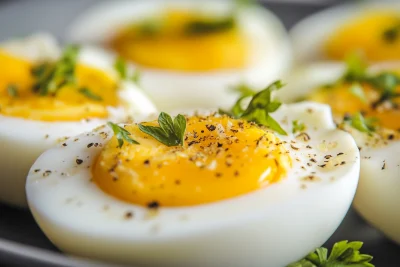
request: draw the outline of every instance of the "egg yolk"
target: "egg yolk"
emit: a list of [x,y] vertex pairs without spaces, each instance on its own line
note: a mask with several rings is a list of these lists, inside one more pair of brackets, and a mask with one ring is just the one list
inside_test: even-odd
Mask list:
[[91,171],[95,181],[103,191],[121,200],[141,205],[151,205],[155,203],[164,206],[185,206],[203,204],[230,198],[251,192],[277,182],[284,178],[291,165],[291,159],[278,137],[273,134],[247,122],[226,117],[191,117],[187,119],[187,128],[183,146],[167,147],[139,130],[137,125],[129,125],[124,128],[133,134],[131,136],[141,145],[132,145],[125,142],[121,149],[118,145],[117,140],[114,136],[103,149]]
[[[244,35],[232,21],[223,22],[223,18],[216,20],[216,18],[201,16],[195,13],[186,11],[173,10],[166,13],[161,17],[133,25],[118,32],[109,45],[123,57],[139,64],[147,67],[171,70],[190,71],[207,71],[225,69],[239,69],[245,67],[247,63],[248,53],[248,40]],[[214,23],[213,30],[203,30]]]
[[[107,106],[115,106],[118,104],[117,91],[117,85],[116,81],[100,70],[87,66],[77,64],[75,71],[76,85],[65,85],[54,95],[49,95],[41,96],[33,90],[35,83],[38,82],[32,73],[34,66],[31,62],[13,56],[4,51],[0,51],[0,114],[6,116],[16,117],[34,120],[47,121],[74,121],[93,118],[103,118],[108,117]],[[96,100],[83,94],[81,90],[85,88],[90,91],[91,94],[97,96]]]
[[327,39],[323,48],[325,54],[329,59],[342,60],[348,55],[355,52],[360,52],[369,60],[373,61],[396,60],[400,59],[400,17],[397,12],[383,11],[375,11],[373,12],[369,12],[360,17],[358,17],[342,26],[337,30]]
[[[327,104],[331,106],[333,114],[342,117],[348,114],[353,114],[358,112],[362,112],[365,118],[377,118],[377,125],[387,129],[396,130],[400,130],[400,109],[396,108],[376,108],[373,104],[380,98],[380,93],[368,84],[360,84],[365,96],[365,100],[361,99],[359,96],[355,95],[351,92],[351,84],[340,84],[330,88],[324,88],[319,90],[308,98],[309,100]],[[398,98],[393,99],[394,104],[400,105],[400,99]],[[396,91],[400,93],[400,87],[398,87]]]

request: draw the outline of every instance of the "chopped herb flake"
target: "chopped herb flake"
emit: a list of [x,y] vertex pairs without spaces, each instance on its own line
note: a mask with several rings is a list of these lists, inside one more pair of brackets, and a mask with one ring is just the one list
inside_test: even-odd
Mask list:
[[131,144],[138,144],[140,143],[130,137],[131,133],[122,127],[118,126],[118,125],[111,122],[108,122],[107,124],[113,131],[118,141],[118,145],[120,149],[123,146],[124,142],[125,141],[126,141]]

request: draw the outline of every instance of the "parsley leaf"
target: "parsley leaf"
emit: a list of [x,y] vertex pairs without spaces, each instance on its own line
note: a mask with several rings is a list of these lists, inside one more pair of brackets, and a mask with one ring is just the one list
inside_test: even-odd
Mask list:
[[187,23],[184,28],[184,32],[185,34],[190,36],[197,35],[210,34],[219,32],[229,30],[235,27],[236,27],[236,18],[233,16],[229,16],[225,18],[223,18],[210,20],[204,19],[205,20],[200,19],[191,21],[192,22]]
[[134,82],[134,83],[139,84],[140,79],[141,75],[139,69],[136,69],[132,75],[133,76],[129,77],[129,70],[127,62],[121,57],[117,57],[114,63],[114,67],[117,72],[121,80],[127,80],[129,79]]
[[358,98],[364,103],[367,103],[367,99],[363,89],[361,85],[358,83],[356,82],[351,85],[350,90],[351,94],[352,94]]
[[13,84],[9,84],[7,87],[7,92],[9,96],[13,98],[17,98],[19,95],[17,86]]
[[391,27],[386,29],[383,33],[382,36],[384,41],[385,41],[388,43],[393,43],[398,40],[400,33],[400,22],[397,23]]
[[118,141],[118,147],[120,148],[123,146],[124,142],[125,141],[131,144],[138,144],[140,143],[128,136],[132,134],[131,133],[122,127],[118,126],[118,125],[111,122],[107,122],[107,124],[113,131]]
[[336,243],[335,243],[328,258],[328,250],[322,247],[317,249],[313,252],[308,255],[303,259],[297,262],[291,264],[286,267],[343,267],[347,266],[352,267],[375,267],[371,262],[373,258],[372,256],[365,254],[361,254],[360,250],[363,244],[362,242],[354,241],[356,242],[341,241]]
[[186,129],[186,119],[183,115],[179,114],[172,121],[172,117],[168,113],[161,112],[158,118],[158,122],[160,127],[148,126],[141,124],[138,125],[140,130],[145,133],[151,136],[160,142],[168,146],[175,146],[179,145],[183,146],[184,136]]
[[400,93],[395,92],[397,88],[400,84],[400,76],[395,73],[389,72],[381,72],[377,74],[369,74],[367,71],[368,66],[364,60],[360,57],[355,54],[354,53],[346,59],[347,69],[345,73],[339,82],[344,82],[353,83],[353,86],[350,87],[351,92],[358,97],[363,101],[367,100],[364,94],[362,94],[360,84],[363,83],[371,85],[374,89],[380,92],[380,97],[376,102],[372,103],[372,107],[375,108],[386,101],[393,101],[394,98],[400,97]]
[[376,123],[376,119],[374,118],[364,118],[362,114],[359,112],[350,117],[345,119],[345,121],[348,121],[352,127],[361,132],[367,133],[370,134],[375,131],[374,123],[375,124]]
[[226,111],[220,110],[220,114],[225,114],[230,116],[234,118],[241,118],[262,125],[266,126],[282,135],[287,135],[286,131],[281,127],[277,121],[270,116],[270,114],[276,111],[280,107],[282,103],[277,101],[272,101],[272,92],[279,89],[284,86],[281,81],[276,81],[270,85],[265,89],[253,95],[251,100],[246,109],[243,108],[243,101],[249,97],[251,97],[247,95],[241,96],[234,105],[230,111]]
[[256,94],[257,92],[252,88],[249,85],[242,83],[232,87],[231,90],[233,92],[241,94],[239,95],[242,96],[252,96]]
[[86,97],[93,100],[97,101],[101,101],[104,99],[100,96],[95,94],[89,89],[85,87],[79,89],[79,93],[83,94]]
[[120,79],[125,80],[127,77],[127,64],[125,60],[121,57],[117,57],[114,63],[114,67],[117,72],[118,72]]
[[306,128],[305,124],[298,121],[299,120],[296,120],[292,121],[292,133],[294,134],[298,132],[303,132]]
[[76,83],[75,74],[76,62],[78,57],[79,51],[79,46],[74,45],[70,45],[65,48],[63,53],[61,57],[57,62],[53,63],[44,63],[37,66],[32,69],[32,75],[36,78],[36,82],[33,87],[34,92],[37,92],[40,96],[52,95],[56,94],[58,90],[67,85]]
[[367,74],[368,64],[357,54],[350,54],[346,59],[346,63],[347,69],[345,73],[342,78],[344,81],[351,82],[359,82],[364,81],[367,76]]

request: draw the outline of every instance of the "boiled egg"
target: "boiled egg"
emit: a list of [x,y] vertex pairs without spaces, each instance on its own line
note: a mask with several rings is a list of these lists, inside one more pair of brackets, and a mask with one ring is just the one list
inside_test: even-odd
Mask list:
[[116,52],[139,67],[142,75],[142,86],[161,110],[170,111],[179,108],[209,108],[232,106],[237,97],[231,87],[241,83],[245,83],[260,89],[266,84],[280,77],[290,64],[291,56],[287,34],[283,26],[276,16],[262,6],[236,6],[235,1],[219,0],[193,1],[187,0],[175,0],[169,1],[152,0],[148,1],[111,1],[99,4],[82,13],[70,27],[66,39],[76,43],[90,43],[104,46]]
[[400,101],[396,96],[400,91],[399,81],[400,73],[400,64],[392,62],[383,64],[373,65],[366,69],[364,76],[361,81],[351,81],[348,68],[344,64],[318,63],[302,69],[299,73],[293,76],[289,86],[281,91],[281,98],[291,100],[300,97],[330,105],[336,122],[339,126],[352,134],[361,152],[361,163],[360,180],[354,203],[355,208],[366,220],[394,241],[400,244],[400,195],[400,160],[398,156],[400,149]]
[[0,135],[1,145],[0,166],[0,201],[15,205],[26,206],[25,189],[25,182],[29,169],[38,156],[45,150],[58,143],[63,143],[69,137],[92,129],[108,120],[117,121],[123,121],[156,111],[155,106],[133,82],[120,79],[117,72],[114,68],[114,57],[102,50],[88,47],[78,48],[71,46],[62,51],[53,38],[45,34],[38,34],[23,39],[8,41],[0,45]]
[[347,55],[357,52],[361,54],[367,59],[372,62],[377,62],[400,59],[400,4],[392,1],[366,1],[350,4],[346,4],[324,10],[306,18],[293,27],[290,33],[297,62],[302,63],[319,60],[343,61]]
[[120,131],[129,137],[130,142],[119,143],[118,138],[107,125],[66,140],[66,146],[54,147],[40,156],[29,172],[26,188],[30,208],[41,229],[58,248],[68,254],[118,263],[142,266],[260,266],[281,267],[297,260],[325,242],[340,224],[353,199],[359,177],[359,151],[353,139],[348,133],[335,128],[329,106],[308,102],[298,104],[282,105],[272,116],[288,134],[283,135],[254,123],[210,112],[193,112],[185,117],[187,125],[182,145],[168,146],[141,130],[144,124],[157,133],[158,122],[152,121],[139,124],[120,124]]

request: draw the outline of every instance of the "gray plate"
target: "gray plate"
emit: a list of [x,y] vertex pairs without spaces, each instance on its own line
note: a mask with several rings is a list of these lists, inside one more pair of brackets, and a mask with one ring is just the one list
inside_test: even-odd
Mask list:
[[[0,204],[0,266],[6,266],[75,267],[100,267],[106,265],[82,259],[68,257],[59,252],[42,233],[33,219],[29,211],[12,208]],[[0,0],[0,41],[11,37],[27,35],[32,32],[41,31],[51,32],[62,40],[64,30],[71,20],[82,11],[96,2],[96,0],[73,0],[69,1],[53,0],[20,0],[8,1]],[[378,232],[361,220],[355,212],[351,210],[339,228],[326,245],[330,247],[334,242],[341,240],[360,240],[365,242],[363,252],[376,256],[374,262],[377,267],[393,267],[400,265],[395,263],[400,252],[400,248],[389,241]],[[281,17],[287,27],[291,26],[300,19],[323,8],[323,6],[276,3],[267,4],[269,8]]]

